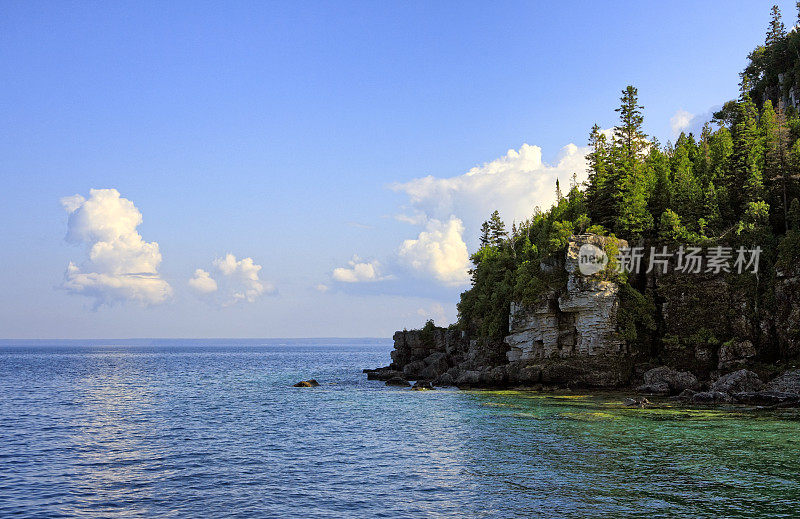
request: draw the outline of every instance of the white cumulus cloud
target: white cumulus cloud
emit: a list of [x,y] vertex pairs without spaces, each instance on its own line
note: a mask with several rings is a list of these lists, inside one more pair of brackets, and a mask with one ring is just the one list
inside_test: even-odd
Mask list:
[[420,232],[416,239],[406,239],[399,248],[399,257],[401,262],[420,272],[426,273],[443,284],[450,286],[456,286],[466,284],[469,280],[468,270],[470,266],[469,257],[466,244],[463,238],[464,227],[462,221],[452,215],[449,220],[444,222],[434,219],[429,220],[424,231]]
[[94,298],[96,306],[124,301],[134,301],[144,305],[157,304],[165,301],[173,294],[170,285],[159,276],[158,267],[162,260],[157,242],[145,242],[137,230],[142,221],[142,215],[131,201],[122,197],[116,189],[92,189],[88,199],[78,195],[62,198],[61,203],[69,214],[66,240],[71,243],[86,245],[89,249],[89,258],[79,266],[72,261],[68,265],[62,287],[71,293],[84,295]]
[[356,256],[348,262],[349,267],[339,267],[334,269],[332,275],[334,280],[346,283],[372,282],[385,280],[391,278],[391,276],[385,276],[381,274],[381,268],[380,263],[376,260],[366,261]]
[[558,178],[563,193],[568,193],[573,172],[578,182],[585,181],[587,164],[585,158],[588,148],[570,144],[562,148],[556,163],[552,166],[542,161],[542,148],[524,143],[518,150],[510,149],[504,156],[472,168],[464,174],[453,177],[439,177],[429,176],[391,185],[391,189],[407,194],[409,203],[406,207],[411,213],[398,216],[402,221],[426,224],[429,219],[445,221],[454,216],[462,221],[468,233],[474,234],[491,212],[498,209],[510,225],[512,220],[520,221],[529,218],[537,205],[544,211],[555,202],[555,183]]
[[209,272],[202,269],[196,269],[193,277],[188,281],[190,287],[200,293],[212,293],[218,291],[218,284],[211,276]]
[[188,285],[199,294],[204,295],[214,294],[217,302],[224,306],[229,306],[241,302],[255,302],[261,295],[275,293],[274,285],[259,280],[259,273],[263,266],[254,263],[256,262],[249,256],[238,261],[235,255],[228,253],[224,257],[215,259],[213,263],[213,273],[202,269],[196,269],[193,277],[188,280]]

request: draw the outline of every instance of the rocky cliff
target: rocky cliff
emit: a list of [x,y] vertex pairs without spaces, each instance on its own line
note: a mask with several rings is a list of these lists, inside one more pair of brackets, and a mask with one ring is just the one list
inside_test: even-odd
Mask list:
[[[764,363],[764,354],[757,344],[771,341],[779,344],[784,358],[797,356],[800,276],[779,273],[775,313],[753,320],[747,306],[747,287],[722,276],[699,275],[690,279],[672,274],[646,274],[635,280],[657,298],[659,348],[639,350],[621,334],[622,280],[613,264],[590,270],[581,267],[585,247],[604,250],[628,246],[624,241],[595,235],[572,235],[562,260],[541,268],[562,268],[566,273],[566,282],[543,291],[533,303],[511,303],[508,332],[502,342],[470,337],[466,331],[439,328],[395,332],[391,366],[367,371],[370,378],[432,381],[433,385],[467,387],[534,387],[545,386],[607,388],[636,387],[643,394],[676,395],[701,403],[734,401],[734,393],[747,402],[798,402],[793,393],[768,394],[771,386],[760,381],[773,379],[793,363]],[[734,373],[748,384],[718,384]],[[736,337],[722,342],[717,337]]]
[[457,385],[461,387],[498,387],[542,384],[597,387],[615,387],[628,384],[632,367],[624,342],[616,331],[616,318],[619,305],[619,286],[616,281],[608,279],[608,268],[588,276],[579,270],[579,254],[582,246],[589,244],[603,248],[609,238],[591,235],[579,235],[571,238],[563,267],[567,273],[566,287],[546,291],[535,304],[527,306],[512,303],[508,335],[503,342],[495,342],[469,337],[464,331],[437,329],[426,333],[422,330],[400,331],[394,334],[395,345],[390,366],[376,370],[367,370],[372,378],[386,379],[401,376],[411,380],[428,379],[436,385]]
[[598,272],[592,275],[584,275],[579,270],[579,255],[582,246],[591,245],[603,248],[608,238],[591,235],[579,235],[572,238],[567,249],[565,267],[568,274],[566,288],[561,294],[556,290],[547,291],[536,304],[527,307],[512,302],[509,326],[510,334],[504,339],[510,348],[507,355],[509,361],[531,361],[558,358],[613,356],[625,353],[624,343],[616,333],[619,285],[615,281],[607,280],[603,277],[604,272]]

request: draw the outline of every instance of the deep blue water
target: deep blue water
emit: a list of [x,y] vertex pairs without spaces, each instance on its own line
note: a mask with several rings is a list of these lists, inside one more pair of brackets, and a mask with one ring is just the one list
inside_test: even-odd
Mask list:
[[[795,411],[770,412],[675,409],[645,410],[622,408],[619,395],[436,391],[419,392],[385,387],[381,382],[367,381],[360,370],[389,363],[390,340],[324,340],[130,341],[0,341],[0,517],[414,517],[582,517],[602,515],[636,517],[797,517],[800,504],[800,422]],[[323,384],[317,388],[292,388],[291,383],[313,377]]]

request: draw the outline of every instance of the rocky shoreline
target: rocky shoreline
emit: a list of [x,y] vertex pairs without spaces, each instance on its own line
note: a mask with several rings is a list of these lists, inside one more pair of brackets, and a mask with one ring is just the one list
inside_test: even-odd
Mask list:
[[[385,381],[389,385],[408,388],[414,381],[417,389],[449,386],[464,389],[502,389],[517,388],[538,390],[583,389],[627,391],[646,396],[655,396],[696,405],[734,404],[783,407],[800,406],[800,369],[792,362],[766,364],[759,361],[757,350],[749,340],[732,340],[711,348],[703,344],[679,351],[667,346],[659,355],[647,355],[633,349],[618,333],[618,317],[620,310],[619,285],[603,276],[583,276],[578,271],[578,256],[581,245],[590,244],[602,247],[606,238],[593,235],[571,236],[564,260],[548,267],[564,269],[567,275],[564,289],[544,292],[536,304],[525,306],[511,303],[508,334],[501,342],[471,337],[467,330],[437,328],[395,332],[391,364],[381,368],[364,370],[368,379]],[[665,326],[679,326],[687,309],[678,304],[687,296],[682,295],[664,303]]]
[[[789,370],[765,384],[753,370],[741,369],[724,375],[715,380],[701,382],[692,373],[677,371],[664,365],[645,371],[641,385],[635,386],[615,386],[616,391],[627,391],[645,396],[627,399],[626,405],[643,407],[651,403],[645,397],[669,398],[670,401],[698,405],[735,404],[764,407],[800,407],[800,369]],[[482,370],[467,370],[455,377],[459,370],[448,365],[444,356],[432,354],[416,364],[407,364],[400,370],[396,364],[380,368],[363,370],[369,380],[385,381],[387,386],[404,387],[416,390],[432,389],[436,387],[456,387],[460,389],[508,389],[555,392],[577,388],[591,389],[591,386],[571,383],[550,373],[543,378],[541,368],[530,366],[523,367],[511,364]],[[604,392],[611,387],[595,387]]]

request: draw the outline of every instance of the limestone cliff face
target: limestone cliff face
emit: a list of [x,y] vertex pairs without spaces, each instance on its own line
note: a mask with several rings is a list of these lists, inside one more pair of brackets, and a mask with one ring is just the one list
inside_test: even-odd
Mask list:
[[[578,235],[571,238],[566,254],[565,268],[568,275],[566,289],[561,295],[553,290],[543,295],[535,305],[527,307],[512,303],[509,325],[510,334],[504,339],[510,348],[507,354],[509,362],[562,358],[617,355],[625,353],[624,343],[616,334],[619,285],[615,282],[604,280],[602,274],[584,275],[579,271],[579,253],[583,245],[593,245],[602,249],[606,244],[607,238],[593,235]],[[626,246],[626,242],[620,242],[620,246]]]
[[[617,387],[629,383],[631,368],[624,342],[616,335],[619,287],[616,282],[607,280],[608,272],[604,271],[584,276],[579,267],[581,247],[588,244],[604,250],[611,239],[593,235],[579,235],[571,238],[563,263],[559,262],[546,268],[565,268],[567,276],[565,287],[543,294],[537,303],[531,306],[512,304],[509,323],[510,333],[503,342],[488,341],[469,337],[462,331],[444,329],[401,331],[394,335],[395,346],[391,365],[372,372],[374,378],[401,376],[411,380],[432,380],[435,385],[457,385],[461,387],[486,387],[531,386],[538,384],[596,387]],[[614,240],[616,246],[626,246],[626,242]]]

